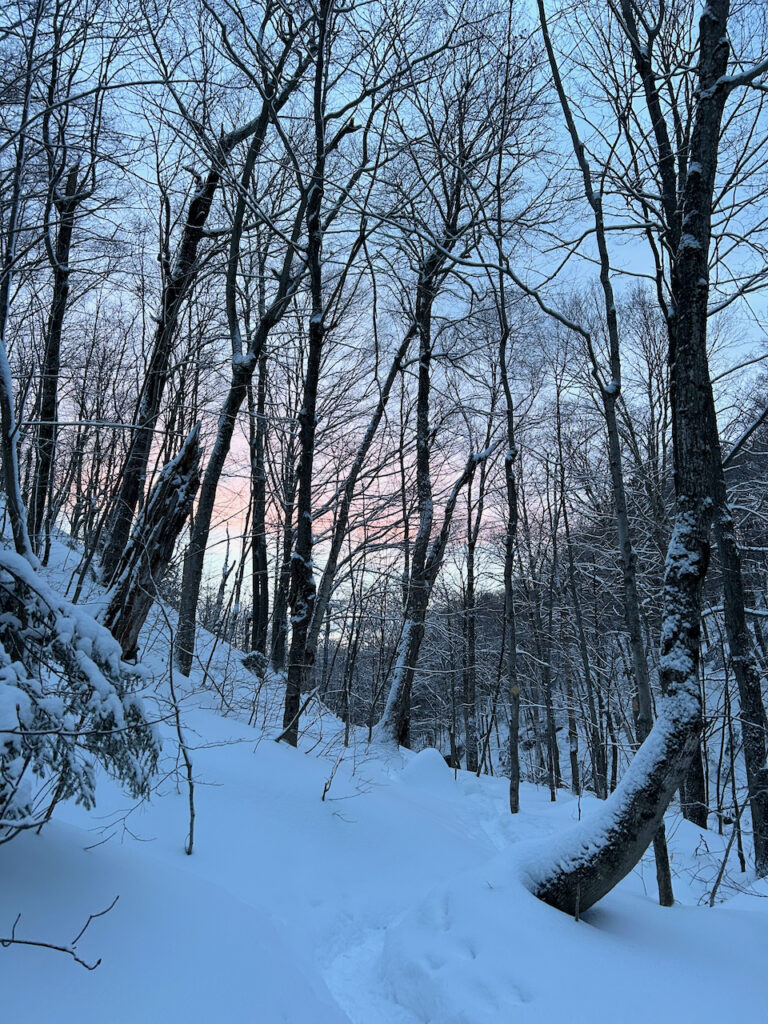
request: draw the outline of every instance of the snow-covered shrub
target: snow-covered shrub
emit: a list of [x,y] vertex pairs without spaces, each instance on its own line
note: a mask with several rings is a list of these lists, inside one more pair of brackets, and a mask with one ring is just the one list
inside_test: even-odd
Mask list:
[[96,766],[100,764],[136,797],[146,795],[158,761],[159,739],[139,695],[139,674],[121,662],[121,649],[109,632],[84,610],[71,604],[48,586],[23,558],[0,546],[0,842],[8,841],[22,829],[44,823],[56,801],[73,798],[90,808],[94,802]]

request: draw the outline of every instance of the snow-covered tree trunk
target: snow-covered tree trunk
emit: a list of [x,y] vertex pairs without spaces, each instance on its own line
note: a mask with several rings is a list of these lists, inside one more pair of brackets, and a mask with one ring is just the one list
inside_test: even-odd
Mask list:
[[120,485],[113,502],[114,506],[107,539],[101,558],[104,579],[112,579],[129,538],[133,517],[143,491],[154,434],[169,373],[178,321],[185,302],[195,284],[199,267],[197,255],[204,233],[206,223],[221,181],[227,157],[234,144],[223,140],[205,177],[200,183],[190,202],[179,247],[172,265],[164,265],[163,287],[152,346],[140,399],[136,411],[129,449],[122,471]]
[[[425,626],[425,618],[431,591],[430,573],[428,568],[430,539],[433,525],[434,511],[430,464],[430,402],[432,345],[431,326],[432,308],[436,294],[436,277],[443,261],[439,253],[432,252],[420,272],[415,307],[415,318],[419,339],[419,353],[416,421],[416,475],[419,524],[411,551],[411,565],[402,627],[385,710],[375,730],[375,739],[393,741],[405,746],[409,746],[410,702],[411,689]],[[452,504],[450,500],[443,520],[446,536],[455,505],[455,497]],[[443,556],[436,539],[433,555],[441,561]],[[433,581],[440,564],[435,567]]]
[[[675,332],[670,334],[671,389],[676,510],[666,561],[660,671],[664,696],[659,717],[619,785],[598,814],[563,837],[553,857],[529,866],[531,890],[547,903],[576,915],[602,898],[636,865],[662,822],[665,809],[683,779],[703,726],[698,673],[702,588],[709,562],[713,504],[710,492],[711,438],[716,432],[715,410],[706,355],[708,267],[712,206],[721,119],[727,93],[720,84],[728,67],[728,0],[709,3],[701,16],[699,42],[699,83],[690,149],[691,158],[683,194],[683,232],[675,261],[677,275]],[[545,25],[543,4],[539,1],[540,18]]]
[[116,574],[103,620],[121,647],[125,659],[136,658],[139,633],[144,623],[172,557],[174,545],[190,513],[200,480],[199,465],[200,461],[199,428],[197,424],[187,437],[178,455],[163,468],[154,487],[137,520],[129,542],[117,567]]
[[[716,420],[707,421],[711,457],[708,467],[711,494],[716,506],[713,528],[722,567],[726,631],[739,695],[745,761],[752,818],[756,869],[760,875],[768,874],[768,737],[764,726],[765,716],[762,694],[762,682],[746,617],[746,601],[740,553],[728,500]],[[660,93],[662,86],[654,68],[654,38],[644,38],[640,30],[647,31],[647,24],[634,0],[622,0],[621,11],[624,28],[631,46],[636,70],[642,84],[655,139],[667,245],[679,254],[688,229],[679,202],[678,161],[664,114]],[[665,311],[671,337],[677,333],[681,317],[679,289],[686,286],[676,260],[672,260],[671,279],[673,306]],[[748,85],[750,70],[740,82],[738,75],[713,86],[708,101],[723,104],[730,90]],[[731,5],[725,2],[705,11],[708,19],[726,26]],[[698,158],[691,150],[688,171],[695,174],[700,166]],[[699,823],[706,825],[706,809],[698,807]],[[713,135],[711,144],[716,145],[719,140]]]

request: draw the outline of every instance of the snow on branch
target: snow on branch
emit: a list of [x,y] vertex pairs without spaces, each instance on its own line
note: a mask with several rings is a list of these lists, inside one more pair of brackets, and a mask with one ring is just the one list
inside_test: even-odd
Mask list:
[[157,728],[150,721],[139,693],[140,673],[121,662],[121,649],[109,631],[84,610],[57,594],[20,555],[0,547],[0,843],[14,837],[20,830],[44,824],[58,801],[72,797],[89,808],[94,805],[96,769],[99,764],[121,781],[135,798],[146,794],[156,767],[160,746]]

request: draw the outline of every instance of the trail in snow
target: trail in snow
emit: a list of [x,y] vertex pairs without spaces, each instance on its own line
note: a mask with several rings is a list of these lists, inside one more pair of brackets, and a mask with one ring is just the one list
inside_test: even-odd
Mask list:
[[[274,743],[267,732],[217,712],[221,699],[198,668],[182,713],[197,780],[197,843],[192,857],[184,855],[187,797],[173,772],[176,754],[170,727],[164,757],[167,776],[151,803],[133,809],[117,786],[101,779],[96,817],[68,804],[40,837],[30,834],[0,848],[0,936],[20,912],[19,937],[68,942],[89,915],[121,896],[114,910],[91,925],[79,948],[81,955],[104,963],[91,974],[57,953],[14,947],[0,952],[4,1015],[18,1024],[114,1024],[217,1021],[302,1024],[490,1024],[525,1022],[718,1022],[729,1016],[745,1024],[767,1020],[763,978],[768,922],[768,899],[742,896],[711,909],[696,905],[711,882],[727,839],[669,819],[670,844],[678,905],[668,911],[655,906],[653,864],[648,860],[578,924],[534,899],[519,882],[515,853],[529,840],[544,841],[578,820],[579,803],[566,794],[553,806],[546,791],[523,786],[521,814],[512,819],[507,810],[506,780],[452,773],[436,751],[394,754],[370,747],[355,733],[356,748],[344,752],[332,718],[316,723],[298,751]],[[224,644],[213,655],[208,676],[247,717],[253,679]],[[145,659],[162,689],[168,650],[158,625],[145,638]],[[281,696],[267,687],[259,698],[260,722]],[[588,798],[581,805],[585,816],[600,806]]]

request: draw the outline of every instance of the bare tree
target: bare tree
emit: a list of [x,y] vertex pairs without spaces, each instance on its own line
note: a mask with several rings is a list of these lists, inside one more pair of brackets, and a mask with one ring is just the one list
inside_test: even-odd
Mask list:
[[[728,95],[734,88],[763,72],[758,68],[729,77],[728,1],[707,4],[699,24],[698,87],[689,149],[690,159],[682,197],[682,223],[686,226],[676,252],[677,274],[675,332],[670,337],[672,414],[676,505],[673,530],[667,555],[662,642],[661,678],[665,699],[658,719],[601,816],[573,835],[571,848],[549,863],[539,865],[532,873],[532,890],[546,902],[576,915],[607,893],[636,864],[661,823],[665,809],[686,772],[703,726],[698,674],[702,589],[709,562],[709,535],[714,513],[710,484],[715,467],[721,463],[719,444],[713,447],[710,440],[717,437],[716,417],[707,361],[708,256],[711,237],[711,220],[721,123]],[[595,841],[591,846],[585,841],[590,834]],[[543,26],[547,23],[540,5]]]

